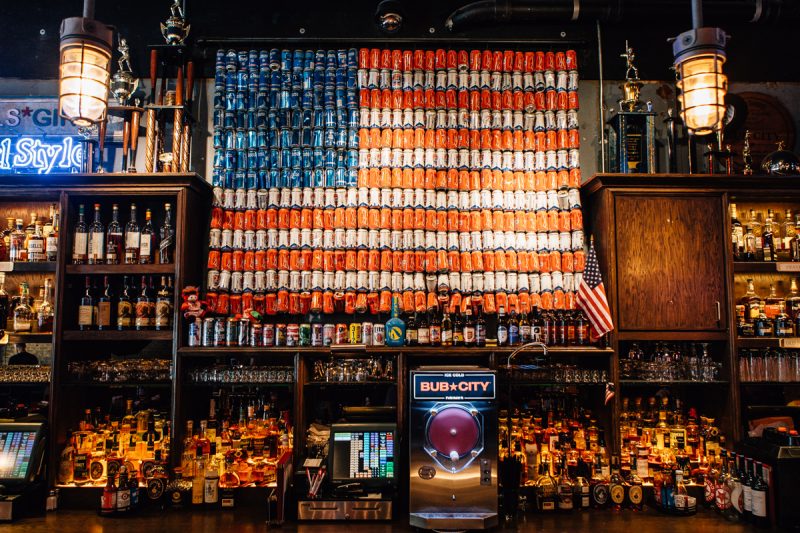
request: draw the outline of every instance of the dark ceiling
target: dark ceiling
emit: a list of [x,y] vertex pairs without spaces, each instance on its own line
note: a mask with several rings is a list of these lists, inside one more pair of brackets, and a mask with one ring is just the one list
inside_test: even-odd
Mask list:
[[[635,49],[642,79],[670,79],[671,48],[666,40],[691,27],[689,0],[580,0],[583,17],[576,23],[554,19],[556,11],[573,8],[573,0],[521,0],[521,4],[532,9],[546,7],[547,23],[482,23],[450,33],[443,24],[452,11],[466,4],[468,0],[404,0],[405,23],[394,37],[381,33],[374,21],[377,0],[346,0],[337,2],[312,0],[279,1],[211,0],[187,0],[187,12],[196,56],[212,58],[221,38],[239,40],[224,45],[243,48],[299,45],[305,48],[355,46],[485,47],[524,48],[572,46],[578,48],[582,78],[598,78],[596,26],[593,12],[611,16],[602,25],[606,79],[624,78],[624,63],[619,57],[627,38]],[[706,0],[706,25],[720,25],[731,35],[726,70],[732,81],[800,81],[800,49],[795,32],[800,20],[800,0],[761,0],[765,22],[746,24],[755,11],[758,0]],[[61,18],[81,15],[81,0],[2,0],[0,43],[0,77],[47,78],[57,77],[58,34]],[[169,15],[170,0],[97,0],[96,19],[117,27],[130,43],[135,72],[146,75],[146,45],[163,43],[158,24]],[[203,64],[205,76],[213,66],[213,59]],[[508,0],[498,0],[498,8],[506,8]],[[245,41],[249,38],[261,39],[253,44]]]

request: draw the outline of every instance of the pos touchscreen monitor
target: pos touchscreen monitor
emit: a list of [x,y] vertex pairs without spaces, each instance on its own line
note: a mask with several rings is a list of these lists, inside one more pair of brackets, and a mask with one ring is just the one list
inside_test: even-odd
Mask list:
[[44,443],[44,429],[42,423],[6,423],[0,425],[0,483],[4,485],[16,485],[34,481],[39,471],[43,459]]
[[331,429],[329,452],[329,471],[331,482],[335,485],[358,484],[366,488],[392,487],[396,485],[395,447],[396,443],[396,425],[385,423],[359,423],[357,424],[332,424]]

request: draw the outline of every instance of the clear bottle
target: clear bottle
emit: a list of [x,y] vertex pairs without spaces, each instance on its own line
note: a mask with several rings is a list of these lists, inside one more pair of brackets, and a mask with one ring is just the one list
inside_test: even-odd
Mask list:
[[99,296],[97,306],[97,330],[107,330],[112,329],[112,325],[116,324],[114,317],[114,297],[112,288],[108,276],[104,276],[104,288],[103,293]]
[[750,209],[746,225],[751,227],[754,234],[756,238],[756,245],[759,250],[762,246],[763,226],[760,221],[761,217],[759,212],[758,214],[754,209]]
[[73,234],[73,249],[72,260],[73,264],[86,264],[88,260],[88,227],[85,221],[85,216],[84,205],[80,203],[79,208],[78,220],[75,226]]
[[4,335],[8,325],[8,321],[12,313],[10,298],[4,288],[5,278],[5,273],[0,272],[0,338]]
[[39,307],[37,312],[38,324],[38,330],[41,332],[53,332],[54,310],[55,307],[52,301],[52,293],[51,295],[52,281],[47,277],[44,281],[44,294],[42,302]]
[[158,261],[161,264],[170,264],[174,262],[175,231],[172,222],[172,211],[170,203],[165,203],[165,218],[160,230],[159,256]]
[[150,209],[147,209],[145,213],[145,223],[141,230],[140,235],[139,262],[141,264],[150,264],[154,263],[154,256],[156,248],[156,235],[152,221],[152,214]]
[[751,323],[755,321],[759,314],[764,304],[763,300],[756,294],[753,279],[747,279],[747,286],[746,293],[739,299],[739,304],[743,306],[743,316],[744,320]]
[[548,452],[541,454],[541,460],[539,468],[539,474],[534,486],[534,492],[537,510],[540,512],[551,512],[556,509],[557,495],[557,485],[550,472],[550,460]]
[[14,262],[22,262],[27,261],[26,234],[23,229],[23,219],[16,219],[15,227],[10,236],[10,260]]
[[18,303],[13,312],[13,328],[15,332],[20,332],[31,333],[35,316],[32,307],[30,306],[29,287],[27,282],[23,281],[20,285],[20,298]]
[[88,264],[103,264],[105,255],[105,228],[101,221],[100,204],[96,203],[94,206],[94,219],[92,223],[89,227],[88,256]]
[[57,260],[58,252],[58,245],[60,221],[60,213],[56,210],[53,214],[51,230],[47,233],[45,241],[45,247],[46,261],[53,262]]
[[106,264],[121,264],[123,260],[125,251],[122,226],[119,221],[119,207],[116,203],[112,205],[112,218],[107,228],[106,243]]
[[762,256],[764,262],[773,262],[777,260],[774,230],[773,216],[770,208],[764,226],[762,237]]
[[453,324],[447,307],[445,307],[444,314],[442,321],[441,328],[441,345],[444,347],[449,347],[453,345]]
[[744,247],[742,252],[740,255],[740,260],[745,261],[755,261],[757,258],[757,249],[758,251],[757,239],[750,226],[748,224],[744,237]]
[[141,240],[141,236],[140,227],[137,221],[136,203],[132,203],[130,219],[125,228],[125,264],[138,264]]
[[732,248],[734,259],[739,259],[744,247],[744,236],[743,227],[737,216],[737,205],[732,203],[730,206],[731,212],[731,224],[732,232],[731,234]]
[[34,229],[34,233],[28,236],[27,245],[27,262],[42,262],[46,260],[45,245],[45,239],[42,233],[42,225],[37,221]]
[[574,507],[573,492],[574,488],[574,484],[569,474],[566,462],[566,454],[563,457],[560,475],[559,475],[557,484],[558,504],[558,509],[562,511],[571,511]]
[[96,322],[97,309],[90,277],[86,275],[85,280],[85,292],[80,301],[78,312],[78,326],[80,330],[87,330],[91,329],[95,326]]

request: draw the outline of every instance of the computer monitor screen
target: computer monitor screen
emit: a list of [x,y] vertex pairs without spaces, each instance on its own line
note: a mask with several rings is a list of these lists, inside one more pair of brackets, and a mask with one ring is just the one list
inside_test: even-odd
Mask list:
[[36,450],[37,429],[11,430],[3,427],[0,431],[0,479],[9,480],[24,480],[28,475],[30,467],[35,458],[34,454]]
[[396,426],[392,424],[334,424],[331,429],[331,438],[329,450],[330,458],[331,479],[335,483],[359,482],[366,485],[393,484],[395,476],[395,452]]

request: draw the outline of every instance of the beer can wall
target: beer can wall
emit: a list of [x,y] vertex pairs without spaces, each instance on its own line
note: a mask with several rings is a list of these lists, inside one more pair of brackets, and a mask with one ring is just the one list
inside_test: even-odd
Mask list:
[[534,305],[544,309],[572,309],[585,262],[580,186],[577,72],[575,51],[408,50],[376,49],[223,51],[217,52],[214,101],[214,202],[209,238],[207,296],[214,313],[233,316],[252,309],[263,315],[321,313],[388,313],[393,295],[400,295],[403,311],[423,311],[442,304],[464,308],[472,302],[491,315],[499,306],[527,313]]

